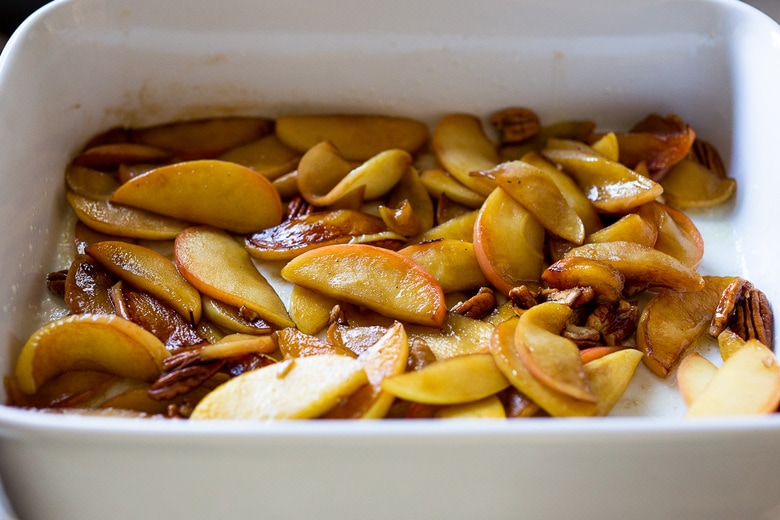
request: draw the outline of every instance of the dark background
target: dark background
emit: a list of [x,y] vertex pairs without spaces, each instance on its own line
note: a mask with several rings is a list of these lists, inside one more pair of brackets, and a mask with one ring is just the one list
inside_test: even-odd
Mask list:
[[9,36],[23,20],[38,8],[47,3],[47,0],[0,0],[0,33]]

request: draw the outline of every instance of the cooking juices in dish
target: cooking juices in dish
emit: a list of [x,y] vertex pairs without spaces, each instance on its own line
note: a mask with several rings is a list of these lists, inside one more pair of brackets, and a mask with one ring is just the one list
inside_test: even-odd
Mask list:
[[[706,244],[686,212],[725,203],[736,189],[716,150],[676,115],[650,115],[626,131],[606,132],[590,121],[567,121],[543,125],[531,109],[509,107],[482,118],[466,113],[444,114],[433,128],[411,118],[376,115],[328,115],[218,118],[104,132],[94,137],[66,169],[67,199],[76,216],[72,265],[47,277],[48,288],[62,297],[68,316],[45,324],[29,338],[5,384],[10,405],[56,411],[192,418],[401,418],[597,416],[610,414],[642,362],[661,380],[674,370],[690,416],[775,412],[780,401],[780,372],[772,350],[773,320],[769,301],[751,282],[725,273],[702,275],[697,271]],[[719,345],[720,359],[714,364],[695,350],[708,337]]]

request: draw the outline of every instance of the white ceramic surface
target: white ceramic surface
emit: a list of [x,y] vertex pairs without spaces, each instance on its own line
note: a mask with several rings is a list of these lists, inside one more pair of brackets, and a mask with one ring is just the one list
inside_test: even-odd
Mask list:
[[[544,119],[593,118],[603,127],[623,128],[650,112],[676,112],[721,149],[740,187],[733,205],[695,217],[708,245],[702,272],[744,275],[765,291],[772,301],[780,301],[774,224],[780,217],[774,134],[780,111],[776,87],[780,70],[780,30],[771,20],[739,2],[727,0],[602,0],[594,4],[575,0],[397,1],[371,4],[349,0],[268,2],[254,1],[73,0],[56,2],[37,13],[12,37],[0,60],[0,193],[0,325],[7,351],[0,359],[0,373],[9,374],[21,345],[41,320],[40,302],[46,298],[42,275],[63,265],[57,245],[67,208],[63,200],[62,167],[90,134],[115,124],[143,124],[208,114],[349,111],[402,113],[432,121],[446,111],[482,113],[517,103],[534,107]],[[590,420],[535,420],[500,423],[356,423],[204,424],[49,416],[0,407],[0,477],[20,519],[291,518],[637,518],[780,518],[776,473],[780,463],[780,417],[685,422],[671,383],[658,387],[645,372],[632,387],[616,413],[654,415]]]

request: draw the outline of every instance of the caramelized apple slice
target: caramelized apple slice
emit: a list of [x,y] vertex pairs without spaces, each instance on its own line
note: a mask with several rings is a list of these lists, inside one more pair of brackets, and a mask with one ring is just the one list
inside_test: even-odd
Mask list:
[[515,331],[514,347],[526,368],[539,382],[564,395],[587,402],[596,402],[596,398],[591,391],[583,370],[579,349],[573,341],[559,335],[572,313],[571,308],[565,305],[551,302],[546,302],[530,308],[521,315]]
[[513,318],[497,325],[489,341],[490,350],[498,367],[515,388],[528,397],[551,415],[557,417],[586,416],[594,415],[597,411],[596,404],[592,401],[579,400],[560,393],[541,383],[530,373],[520,358],[515,347],[515,334],[519,318]]
[[718,371],[718,367],[697,352],[690,352],[683,357],[679,364],[677,372],[677,384],[684,401],[689,407],[699,397]]
[[368,384],[358,390],[342,403],[336,406],[327,413],[323,418],[352,418],[379,419],[385,417],[395,399],[394,395],[382,389],[382,382],[387,378],[403,373],[406,368],[409,352],[409,344],[404,328],[400,323],[396,322],[390,327],[382,338],[360,355],[358,360],[362,363],[368,379]]
[[116,283],[116,279],[91,256],[84,254],[77,254],[72,262],[65,280],[64,298],[71,314],[114,314],[115,312],[110,295],[111,287]]
[[295,328],[291,327],[287,327],[278,331],[277,334],[279,350],[285,358],[293,358],[329,354],[342,355],[354,358],[358,356],[354,352],[337,344],[332,344],[316,336],[306,334]]
[[120,186],[120,182],[115,175],[97,170],[80,166],[70,165],[66,170],[65,176],[66,184],[69,190],[79,195],[93,199],[100,200],[108,200],[113,192]]
[[336,299],[330,298],[299,285],[294,285],[290,294],[289,313],[299,330],[307,334],[315,334],[321,331],[329,322],[331,310],[338,302]]
[[694,270],[683,264],[673,257],[655,249],[632,242],[619,241],[588,244],[574,248],[567,253],[565,257],[581,257],[604,262],[610,265],[622,273],[627,281],[653,287],[665,287],[683,291],[697,291],[704,287],[704,282],[701,276]]
[[99,399],[102,394],[120,378],[116,375],[94,370],[73,370],[64,373],[47,381],[41,385],[34,394],[28,395],[20,390],[15,377],[8,377],[5,381],[5,387],[7,395],[7,404],[12,406],[38,408],[68,408],[91,407],[95,401]]
[[757,414],[766,414],[776,412],[780,403],[780,368],[772,351],[756,340],[750,340],[725,361],[709,383],[689,407],[686,417],[719,416]]
[[638,208],[638,213],[649,222],[654,222],[657,230],[657,239],[653,247],[672,256],[693,269],[697,268],[704,254],[704,243],[702,235],[689,217],[683,212],[655,201]]
[[15,374],[20,388],[24,393],[33,394],[46,382],[59,375],[72,370],[97,370],[128,378],[151,381],[158,377],[162,370],[162,362],[169,354],[162,342],[153,335],[134,323],[112,315],[80,314],[70,316],[48,323],[33,333],[23,347],[16,364]]
[[248,233],[280,224],[282,215],[281,199],[269,181],[262,176],[241,165],[217,160],[197,160],[160,167],[132,179],[121,186],[112,196],[110,201],[197,223],[210,225],[238,233]]
[[650,248],[654,247],[657,241],[659,232],[657,226],[653,225],[654,221],[643,217],[636,213],[630,213],[621,217],[616,221],[609,225],[587,236],[586,242],[591,243],[614,242],[623,241],[636,243]]
[[736,190],[736,183],[735,179],[720,176],[706,167],[693,160],[683,159],[672,168],[660,181],[664,189],[665,199],[669,204],[678,208],[701,208],[715,206],[726,202]]
[[445,293],[475,289],[487,285],[487,281],[481,270],[475,254],[473,243],[449,239],[442,239],[408,246],[398,251],[401,254],[410,257],[437,280]]
[[604,262],[581,257],[572,256],[559,260],[547,268],[542,274],[542,281],[553,287],[560,289],[568,289],[576,287],[592,287],[599,301],[615,302],[622,296],[625,280],[623,275],[615,268]]
[[269,179],[273,180],[295,169],[300,158],[299,154],[282,144],[273,134],[231,149],[219,156],[219,160],[240,164],[247,167]]
[[639,174],[617,162],[610,160],[581,143],[575,143],[570,146],[564,146],[560,143],[551,143],[559,148],[547,148],[542,152],[545,157],[561,167],[568,173],[572,175],[588,198],[598,210],[605,212],[625,212],[657,198],[664,191],[661,185]]
[[694,130],[673,114],[663,117],[657,114],[651,114],[634,126],[630,132],[617,134],[620,152],[620,162],[633,168],[640,163],[646,164],[652,174],[664,171],[686,157],[696,137]]
[[218,300],[239,308],[243,306],[253,311],[261,318],[279,327],[294,326],[282,301],[267,280],[258,272],[245,248],[235,239],[224,231],[204,226],[190,227],[178,235],[175,241],[174,252],[174,262],[184,278],[204,294]]
[[478,211],[474,211],[470,211],[459,216],[446,221],[417,236],[410,239],[410,243],[419,243],[432,240],[445,239],[459,240],[469,242],[473,242],[474,226],[478,215]]
[[422,341],[438,360],[461,355],[476,353],[484,351],[492,333],[494,326],[481,320],[474,319],[449,312],[443,326],[439,328],[422,327],[413,325],[407,325],[407,331],[411,340]]
[[725,362],[732,354],[746,343],[746,340],[741,337],[735,332],[729,328],[727,328],[720,333],[717,337],[718,344],[721,357]]
[[241,356],[249,354],[271,354],[277,351],[278,347],[278,343],[275,335],[269,334],[261,335],[234,333],[225,336],[215,343],[205,345],[200,352],[200,356],[202,360],[210,360]]
[[651,371],[660,377],[665,377],[687,351],[707,330],[724,290],[734,278],[704,276],[704,288],[698,291],[661,290],[647,304],[641,314],[637,326],[636,338],[638,347],[645,355],[644,362]]
[[544,229],[532,215],[500,187],[491,193],[479,211],[474,227],[474,244],[476,257],[485,276],[496,288],[505,295],[514,287],[529,283],[537,283],[541,274],[544,257],[543,251],[545,235]]
[[334,203],[347,194],[364,185],[364,196],[367,201],[386,195],[412,165],[412,157],[408,152],[398,149],[391,149],[380,152],[357,167],[353,169],[350,163],[345,160],[338,149],[330,142],[324,141],[308,149],[298,164],[297,185],[302,197],[308,202],[316,206],[326,206]]
[[333,298],[361,305],[392,318],[430,326],[441,326],[446,316],[446,307],[441,287],[432,276],[409,258],[392,251],[373,246],[358,244],[345,244],[328,246],[308,251],[290,261],[281,271],[282,276],[289,282],[303,286]]
[[186,121],[153,126],[131,130],[131,139],[135,142],[146,144],[167,150],[173,153],[181,160],[212,158],[231,149],[270,134],[273,130],[273,120],[257,117],[225,117]]
[[284,144],[297,151],[303,153],[318,143],[325,141],[333,142],[347,160],[364,161],[386,150],[399,149],[413,154],[420,150],[427,142],[429,133],[427,125],[419,121],[410,118],[379,115],[291,115],[278,117],[276,121],[276,135]]
[[197,324],[200,320],[202,310],[200,293],[181,276],[173,262],[161,254],[144,246],[118,241],[103,241],[87,247],[86,252],[98,261],[111,273],[134,286],[159,298],[189,320],[193,324]]
[[642,358],[642,353],[632,348],[624,348],[601,357],[583,365],[583,367],[590,389],[597,398],[596,415],[606,416],[619,401],[631,381]]
[[268,334],[272,332],[271,326],[261,319],[251,316],[251,313],[244,312],[239,308],[224,303],[204,295],[202,295],[202,302],[203,316],[215,325],[229,332],[234,332],[257,335]]
[[73,165],[91,168],[102,168],[115,167],[121,164],[150,163],[155,163],[167,160],[170,156],[169,152],[155,147],[141,144],[127,143],[113,143],[109,144],[98,145],[87,149],[73,159]]
[[480,400],[463,404],[449,405],[438,408],[434,413],[434,417],[441,419],[504,419],[507,417],[503,403],[495,394]]
[[485,200],[485,196],[478,193],[467,187],[441,168],[433,168],[421,172],[421,179],[430,195],[438,199],[440,196],[445,195],[448,199],[468,207],[475,209],[480,207]]
[[441,118],[434,130],[432,138],[432,148],[440,164],[461,183],[480,195],[487,196],[495,187],[494,183],[484,178],[471,176],[471,172],[489,170],[499,163],[498,155],[494,144],[488,139],[483,130],[481,122],[477,117],[467,114],[449,114]]
[[253,257],[265,260],[288,260],[308,250],[327,245],[346,243],[357,236],[376,234],[387,229],[381,219],[363,212],[345,209],[322,212],[316,212],[286,220],[278,225],[246,236],[246,248]]
[[191,420],[214,419],[243,419],[262,420],[315,418],[322,415],[344,398],[350,395],[367,382],[367,377],[360,361],[350,357],[332,354],[291,359],[246,372],[230,380],[209,393],[198,403],[190,416]]
[[537,153],[546,147],[549,139],[569,139],[583,142],[587,142],[592,135],[596,125],[593,121],[581,120],[566,120],[543,126],[538,134],[531,140],[518,145],[503,146],[500,150],[500,155],[502,160],[514,160],[521,159],[525,160],[525,156],[530,153]]
[[465,403],[479,400],[494,394],[509,386],[509,382],[498,368],[492,356],[487,353],[476,353],[438,360],[418,370],[386,378],[382,383],[382,388],[389,393],[406,400],[420,403],[441,405]]
[[72,192],[67,192],[67,200],[79,219],[91,228],[102,233],[123,237],[153,240],[166,240],[175,238],[178,233],[190,225],[184,221],[139,209],[85,197]]
[[545,229],[558,236],[576,244],[582,244],[585,236],[585,230],[584,225],[578,214],[574,211],[553,180],[541,170],[523,161],[504,162],[484,174],[491,178],[511,196],[533,215]]

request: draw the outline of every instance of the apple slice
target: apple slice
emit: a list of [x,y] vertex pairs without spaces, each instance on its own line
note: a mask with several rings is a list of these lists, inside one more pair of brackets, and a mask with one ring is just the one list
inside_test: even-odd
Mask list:
[[683,357],[679,365],[677,372],[677,384],[684,401],[689,407],[700,396],[718,372],[718,367],[707,359],[702,356],[697,352],[691,352]]
[[585,237],[585,229],[582,220],[570,205],[554,181],[541,170],[530,164],[522,161],[512,161],[503,163],[483,173],[492,179],[527,210],[550,232],[575,244],[582,244]]
[[744,346],[732,354],[723,364],[706,387],[690,406],[686,417],[722,416],[775,413],[780,403],[780,368],[772,351],[756,340],[749,340]]
[[282,144],[276,136],[272,134],[251,142],[231,149],[219,156],[219,160],[240,164],[247,167],[271,180],[275,179],[282,175],[294,171],[300,158],[299,154]]
[[259,273],[246,250],[239,242],[224,231],[206,226],[198,226],[189,228],[178,235],[174,245],[174,261],[181,274],[196,288],[206,295],[235,307],[245,307],[253,311],[261,318],[279,327],[294,326],[281,299],[265,278]]
[[202,294],[202,307],[203,317],[211,323],[229,332],[236,332],[246,334],[259,335],[270,334],[273,330],[269,324],[260,319],[242,312],[240,308],[232,306]]
[[150,163],[159,163],[170,158],[170,152],[151,146],[132,143],[111,143],[90,147],[73,159],[73,165],[91,168],[104,168],[115,167],[121,164]]
[[469,188],[460,182],[442,168],[432,168],[422,172],[420,175],[421,180],[432,197],[439,199],[443,194],[450,200],[467,207],[475,209],[480,207],[485,200],[485,196],[478,193]]
[[637,213],[649,222],[654,224],[653,226],[657,231],[657,238],[653,247],[676,258],[685,265],[695,269],[699,266],[704,253],[704,242],[701,234],[691,219],[681,211],[661,203],[654,201],[638,208]]
[[542,270],[544,259],[544,246],[545,232],[543,227],[528,211],[501,188],[497,188],[490,194],[480,209],[474,225],[474,244],[477,260],[486,278],[503,294],[507,295],[512,288],[529,283],[538,283]]
[[328,323],[331,311],[338,302],[336,299],[330,298],[299,285],[294,285],[290,294],[289,312],[292,318],[299,330],[307,334],[315,334],[321,331]]
[[417,370],[386,378],[382,383],[382,389],[402,399],[419,403],[439,405],[457,404],[476,401],[494,394],[508,387],[510,383],[498,368],[492,356],[488,353],[478,353],[453,357],[437,361]]
[[657,241],[659,232],[657,226],[654,225],[654,220],[648,219],[637,213],[630,213],[620,217],[617,221],[594,232],[586,237],[586,243],[620,242],[619,241],[633,242],[648,247],[654,247]]
[[472,242],[474,230],[474,225],[478,215],[478,211],[474,210],[453,218],[437,225],[425,232],[410,239],[409,243],[418,243],[441,239],[448,239]]
[[333,344],[324,340],[319,337],[303,333],[298,329],[291,327],[281,329],[277,333],[279,350],[285,359],[328,354],[342,355],[354,358],[358,357],[355,353],[339,344]]
[[500,161],[494,144],[488,139],[483,130],[481,121],[472,114],[447,114],[440,119],[433,132],[431,145],[436,158],[443,167],[461,183],[478,194],[486,197],[495,188],[495,184],[487,179],[480,177],[471,176],[471,172],[488,170],[496,166]]
[[480,352],[484,352],[491,336],[494,326],[484,321],[463,316],[449,311],[442,328],[423,327],[414,325],[407,326],[407,331],[411,340],[420,340],[427,346],[437,359],[441,359]]
[[281,274],[287,281],[305,287],[333,298],[364,306],[388,317],[419,324],[438,327],[442,325],[446,316],[446,306],[442,289],[433,277],[411,259],[396,252],[369,245],[357,244],[342,244],[323,247],[308,251],[293,259],[282,269]]
[[164,216],[140,209],[114,204],[108,201],[93,199],[79,195],[73,192],[67,192],[67,200],[79,219],[92,229],[107,234],[121,237],[154,240],[166,240],[171,239],[191,224],[181,220]]
[[66,184],[69,190],[82,196],[98,200],[108,200],[113,192],[120,186],[120,182],[115,175],[93,169],[71,164],[66,170],[65,175]]
[[720,176],[700,163],[689,159],[684,159],[678,163],[662,178],[660,182],[664,188],[665,197],[670,205],[680,208],[702,208],[715,206],[726,202],[736,190],[737,184],[734,179]]
[[487,280],[483,274],[476,257],[473,243],[449,239],[442,239],[408,246],[398,251],[398,253],[410,257],[437,280],[445,293],[476,289],[488,284]]
[[210,225],[238,233],[246,233],[260,230],[279,224],[282,217],[282,204],[278,193],[266,178],[241,165],[217,160],[197,160],[160,167],[131,179],[114,192],[110,201],[192,222]]
[[596,415],[606,417],[625,392],[634,375],[637,368],[643,357],[641,352],[632,348],[624,348],[605,355],[586,363],[583,367],[590,389],[597,398]]
[[552,302],[545,302],[530,308],[521,315],[515,331],[515,349],[526,368],[539,382],[560,393],[579,400],[596,403],[596,398],[590,390],[582,365],[579,348],[573,341],[560,335],[573,310],[565,305]]
[[155,296],[170,306],[194,325],[200,321],[202,309],[200,293],[181,276],[174,263],[161,254],[144,246],[118,241],[104,241],[92,245],[86,248],[86,253],[93,257],[111,273],[134,286]]
[[216,419],[246,419],[257,420],[302,419],[319,417],[367,382],[367,377],[361,362],[351,357],[332,354],[327,354],[285,360],[259,369],[246,372],[228,381],[205,396],[196,406],[190,416],[191,420]]
[[409,344],[403,325],[396,321],[379,340],[359,356],[358,360],[362,363],[368,379],[368,384],[357,391],[342,403],[336,406],[327,413],[323,418],[352,418],[379,419],[386,416],[395,399],[394,395],[382,389],[382,382],[387,378],[403,373],[406,368],[409,352]]
[[542,274],[541,280],[549,285],[558,289],[568,289],[576,287],[591,287],[600,301],[614,302],[621,298],[625,280],[623,275],[616,269],[607,263],[582,257],[571,256],[560,260],[549,266]]
[[538,381],[529,371],[520,358],[515,347],[515,335],[519,318],[512,318],[497,325],[489,341],[490,351],[498,367],[515,388],[551,415],[555,417],[590,416],[594,415],[597,411],[596,402],[575,399],[554,390]]
[[282,143],[299,152],[303,153],[318,143],[325,141],[333,142],[347,160],[364,161],[381,152],[391,149],[400,149],[412,154],[420,150],[427,143],[429,134],[427,125],[419,121],[410,118],[379,115],[356,115],[336,114],[334,115],[291,115],[278,117],[276,121],[276,135]]
[[444,406],[437,409],[434,413],[434,417],[441,419],[505,419],[507,417],[504,406],[500,399],[495,394],[488,397],[474,402]]
[[134,323],[113,315],[95,314],[77,314],[50,322],[33,333],[23,347],[16,364],[15,373],[20,389],[27,394],[33,394],[46,382],[66,372],[73,370],[93,370],[102,371],[124,377],[146,381],[152,381],[160,375],[163,367],[163,361],[169,354],[163,343],[152,334]]

